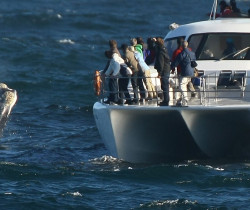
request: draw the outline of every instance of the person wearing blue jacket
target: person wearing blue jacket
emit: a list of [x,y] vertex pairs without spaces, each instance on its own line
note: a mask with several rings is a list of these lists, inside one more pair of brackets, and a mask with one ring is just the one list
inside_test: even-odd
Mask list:
[[180,78],[180,84],[181,98],[177,99],[177,104],[175,105],[179,106],[184,105],[182,106],[187,106],[188,99],[187,94],[187,86],[191,79],[194,75],[194,69],[195,68],[191,67],[191,61],[195,61],[196,59],[195,53],[191,51],[188,48],[188,42],[184,40],[182,44],[183,50],[176,58],[172,63],[171,66],[171,70],[179,65],[180,65],[181,69]]

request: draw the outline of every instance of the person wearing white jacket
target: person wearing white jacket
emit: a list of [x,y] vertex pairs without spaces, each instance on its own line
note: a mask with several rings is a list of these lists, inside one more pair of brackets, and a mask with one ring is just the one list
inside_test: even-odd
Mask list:
[[[120,104],[123,103],[123,102],[124,94],[128,104],[130,104],[131,100],[130,95],[128,91],[128,82],[129,84],[128,72],[127,70],[128,68],[124,61],[117,53],[113,53],[111,59],[109,66],[106,72],[105,71],[105,76],[109,76],[109,88],[110,92],[108,100],[106,103],[110,103],[111,102]],[[119,88],[120,94],[119,92],[120,99],[118,99],[118,91],[117,78],[119,78],[118,82],[119,86]]]

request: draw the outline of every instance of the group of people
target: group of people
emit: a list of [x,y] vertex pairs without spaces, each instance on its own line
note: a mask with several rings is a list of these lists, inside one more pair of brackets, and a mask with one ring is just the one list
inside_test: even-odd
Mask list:
[[[217,15],[217,17],[221,17],[220,16],[224,17],[228,17],[241,16],[241,10],[237,7],[236,0],[230,0],[230,1],[229,5],[225,0],[221,0],[219,4],[220,8],[220,14]],[[248,9],[248,17],[250,17],[250,9]]]
[[230,0],[230,4],[227,4],[225,0],[221,0],[219,4],[220,8],[220,16],[224,17],[227,16],[236,16],[240,15],[241,11],[240,10],[237,6],[236,4],[236,0]]
[[[105,55],[108,59],[108,62],[103,72],[103,73],[108,79],[109,94],[108,99],[105,103],[129,104],[139,104],[140,101],[151,100],[158,97],[158,95],[152,80],[150,72],[150,66],[154,66],[158,73],[158,78],[160,79],[162,92],[162,101],[158,104],[161,106],[169,106],[169,83],[170,73],[177,67],[179,79],[180,93],[177,99],[177,105],[187,105],[187,85],[191,82],[191,78],[194,74],[194,69],[191,65],[191,61],[195,61],[195,55],[188,46],[188,43],[182,39],[178,39],[178,48],[171,59],[164,44],[164,39],[161,37],[147,39],[147,45],[143,43],[143,39],[140,37],[130,39],[130,45],[122,44],[119,50],[116,40],[110,40],[109,42],[110,50],[105,51]],[[131,97],[128,90],[129,78],[131,82],[133,90],[133,100]],[[146,99],[146,92],[148,92],[148,96]]]

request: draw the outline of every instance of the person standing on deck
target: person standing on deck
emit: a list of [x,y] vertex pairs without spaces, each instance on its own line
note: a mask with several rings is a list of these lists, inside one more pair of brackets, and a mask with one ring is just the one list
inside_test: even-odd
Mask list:
[[229,16],[231,16],[232,12],[231,8],[230,7],[226,2],[227,1],[223,0],[222,1],[221,0],[219,4],[220,8],[220,16],[224,17]]
[[153,65],[155,61],[155,40],[153,38],[149,37],[147,40],[147,49],[145,50],[144,59],[147,65]]
[[131,44],[134,48],[136,50],[143,56],[143,48],[142,44],[140,44],[138,43],[136,38],[132,38],[130,42],[131,42]]
[[103,72],[105,77],[109,77],[107,78],[108,82],[108,87],[109,91],[108,100],[104,102],[108,104],[113,103],[117,103],[118,101],[118,93],[117,95],[118,90],[118,86],[116,78],[113,76],[112,76],[114,69],[115,71],[116,72],[119,67],[118,63],[116,62],[115,61],[112,56],[112,52],[110,50],[106,50],[108,51],[105,51],[105,56],[109,59],[107,63],[107,66],[105,67],[105,71]]
[[156,55],[154,68],[156,69],[158,73],[158,77],[160,77],[161,83],[161,87],[163,91],[163,101],[158,105],[163,106],[168,106],[169,104],[169,83],[170,69],[171,71],[170,64],[170,58],[168,54],[167,50],[164,45],[164,39],[160,37],[159,36],[156,40]]
[[142,50],[143,58],[145,61],[146,53],[145,55],[147,47],[147,46],[146,42],[145,44],[142,37],[136,37],[137,43],[138,44],[142,46]]
[[183,46],[183,50],[176,58],[172,63],[171,66],[172,69],[180,65],[181,69],[180,80],[180,84],[181,98],[178,99],[176,105],[181,106],[181,105],[186,106],[187,106],[188,99],[187,96],[187,86],[191,79],[194,75],[194,68],[191,67],[191,59],[192,61],[196,60],[195,54],[191,51],[188,48],[188,43],[187,41],[183,41],[182,48]]
[[230,0],[230,5],[233,12],[233,13],[238,14],[242,13],[241,12],[239,8],[238,8],[236,4],[236,0]]
[[138,86],[139,88],[141,97],[144,98],[145,98],[145,89],[143,83],[143,79],[142,81],[143,74],[142,69],[141,71],[138,61],[135,59],[134,52],[131,50],[128,49],[132,47],[127,46],[129,45],[123,44],[121,46],[122,52],[123,50],[124,58],[125,62],[132,71],[131,81],[133,89],[134,95],[134,103],[137,104],[139,103],[139,99]]
[[[176,50],[173,53],[172,57],[171,62],[175,62],[174,61],[176,58],[183,50],[182,44],[184,40],[185,39],[181,37],[177,39],[177,46],[178,46]],[[195,97],[196,95],[194,87],[192,81],[190,81],[187,86],[188,86],[188,88],[191,92],[191,97]],[[179,64],[177,67],[177,76],[179,77],[181,74],[181,67]],[[179,93],[178,91],[176,94],[176,98],[180,98]],[[175,68],[171,70],[173,71],[172,72],[174,73]],[[192,51],[191,48],[187,48],[191,51]]]
[[118,46],[116,40],[109,40],[110,52],[111,50],[112,54],[117,53],[121,58],[121,55],[118,49]]
[[138,61],[140,69],[141,69],[143,73],[144,71],[145,80],[144,80],[146,87],[148,91],[148,98],[146,99],[151,100],[152,100],[152,99],[157,97],[157,96],[154,85],[153,85],[151,77],[150,68],[145,62],[142,55],[136,50],[135,50],[134,54],[137,61]]
[[[111,51],[108,51],[104,53],[111,59],[110,62],[109,66],[106,72],[105,71],[105,76],[109,77],[109,87],[110,93],[108,99],[108,101],[104,102],[110,104],[110,102],[115,103],[122,104],[123,102],[123,98],[124,94],[128,102],[129,100],[130,102],[130,95],[127,88],[129,81],[129,79],[126,71],[127,67],[127,66],[122,58],[116,53],[112,53]],[[118,99],[118,85],[119,84],[119,86],[120,94],[119,92],[120,99]],[[117,85],[117,78],[118,79],[118,83]]]

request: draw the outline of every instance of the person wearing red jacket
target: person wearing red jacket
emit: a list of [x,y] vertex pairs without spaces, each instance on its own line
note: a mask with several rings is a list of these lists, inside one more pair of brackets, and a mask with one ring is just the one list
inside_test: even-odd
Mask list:
[[[179,54],[183,51],[182,43],[184,40],[183,38],[179,38],[177,39],[177,43],[178,47],[177,48],[173,53],[172,57],[171,62],[175,62],[174,61],[178,55]],[[181,69],[180,70],[180,65],[178,65],[177,68],[177,74],[180,75]],[[175,69],[172,69],[172,73],[173,73]]]
[[222,2],[221,0],[219,4],[220,8],[220,16],[224,17],[227,16],[231,16],[233,11],[232,10],[228,4],[227,5],[226,1],[222,0]]

